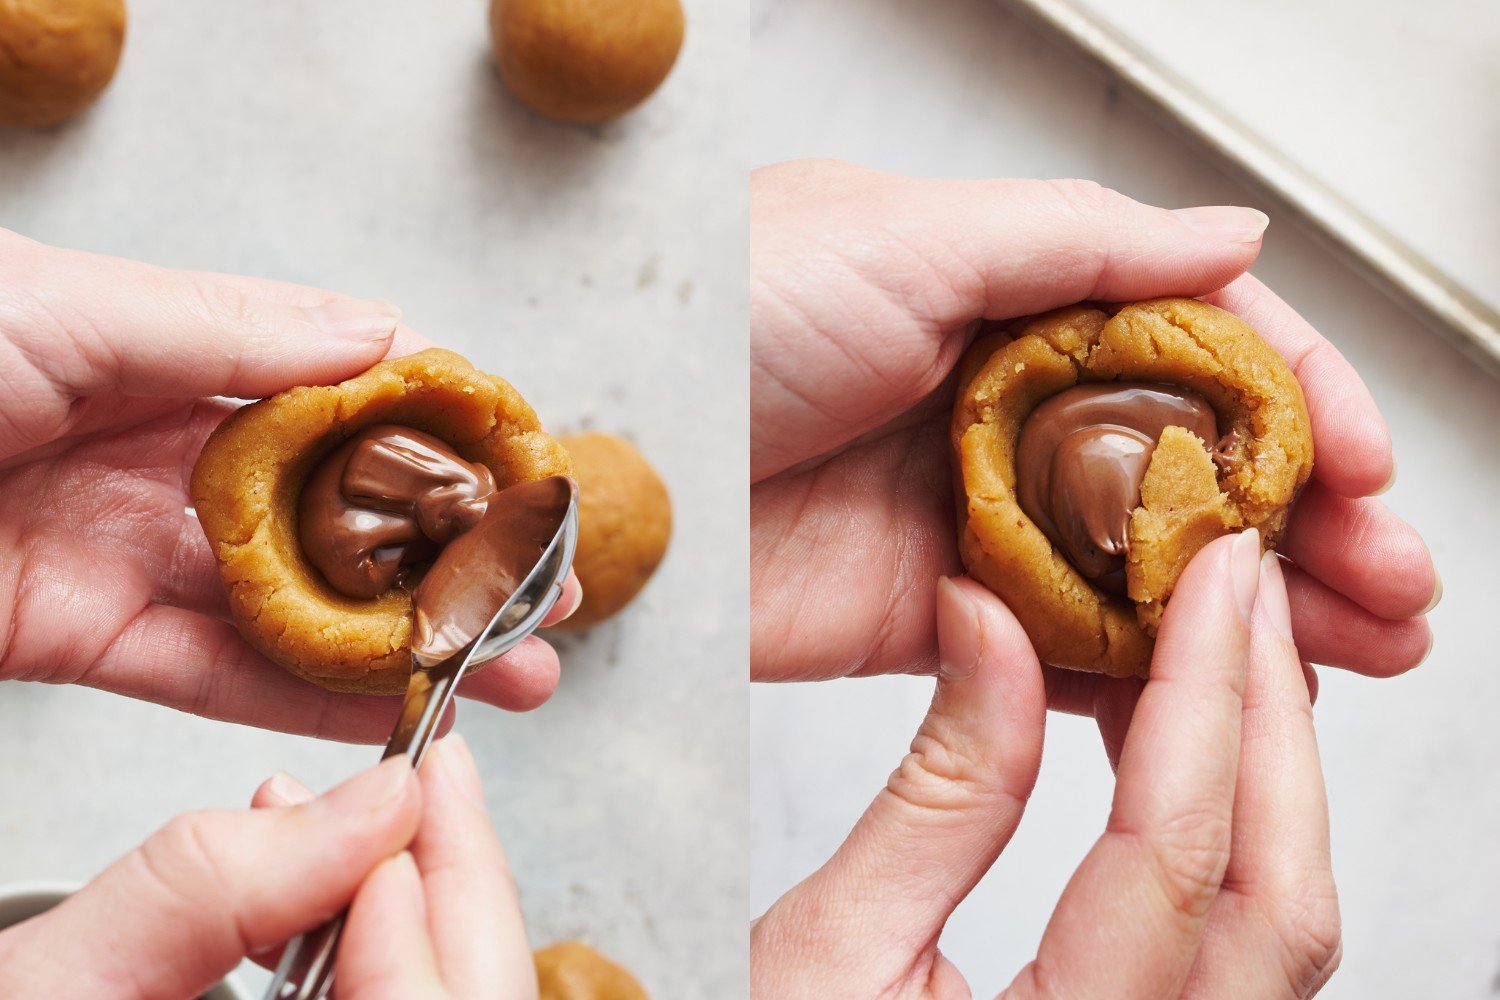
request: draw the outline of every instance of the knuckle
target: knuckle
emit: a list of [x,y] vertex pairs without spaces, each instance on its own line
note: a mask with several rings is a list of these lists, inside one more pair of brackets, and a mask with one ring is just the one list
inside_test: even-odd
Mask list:
[[1056,267],[1062,271],[1092,276],[1090,285],[1078,289],[1085,300],[1106,297],[1105,281],[1113,269],[1118,248],[1125,243],[1133,228],[1130,217],[1135,203],[1125,195],[1091,180],[1081,179],[1061,179],[1036,182],[1042,185],[1043,201],[1066,229],[1075,230],[1085,238],[1064,241],[1063,247],[1057,251]]
[[1230,853],[1230,818],[1225,810],[1210,805],[1181,811],[1147,835],[1140,835],[1143,849],[1151,861],[1160,888],[1173,910],[1192,918],[1202,917],[1214,899],[1223,880]]
[[1129,201],[1126,196],[1093,180],[1074,178],[1048,180],[1040,182],[1051,195],[1058,206],[1081,219],[1093,224],[1115,222]]
[[219,325],[249,334],[264,333],[264,322],[250,297],[238,289],[211,280],[198,278],[193,281],[193,293],[204,312]]
[[1336,888],[1330,875],[1306,883],[1281,900],[1271,918],[1271,924],[1287,962],[1292,979],[1299,987],[1321,982],[1334,972],[1342,956],[1342,923]]
[[200,812],[180,815],[169,821],[142,845],[140,853],[150,880],[167,894],[188,905],[194,905],[201,897],[224,899],[229,884],[223,855],[217,846],[209,814]]
[[981,769],[978,763],[953,744],[926,731],[922,731],[913,741],[910,750],[888,780],[886,789],[898,799],[923,812],[950,813],[970,807],[983,800],[986,792]]

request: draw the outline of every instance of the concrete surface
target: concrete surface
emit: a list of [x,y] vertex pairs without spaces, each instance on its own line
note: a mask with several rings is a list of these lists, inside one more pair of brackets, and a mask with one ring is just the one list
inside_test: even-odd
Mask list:
[[[722,997],[744,990],[744,657],[746,622],[744,139],[745,16],[705,0],[689,0],[688,42],[674,75],[652,103],[619,123],[588,129],[546,123],[509,99],[492,72],[480,0],[383,5],[337,0],[229,5],[133,0],[126,54],[114,86],[86,117],[53,133],[0,135],[0,224],[45,241],[185,267],[272,276],[398,301],[415,327],[513,381],[555,431],[594,427],[627,432],[662,469],[677,503],[674,546],[658,577],[628,617],[563,645],[564,682],[552,703],[526,717],[467,707],[458,722],[486,772],[488,800],[518,878],[534,944],[580,936],[634,968],[656,997]],[[258,781],[281,767],[322,788],[373,762],[376,752],[220,725],[90,691],[9,684],[0,688],[0,880],[86,878],[174,814],[199,807],[243,805]]]
[[[1337,343],[1365,377],[1392,426],[1401,473],[1389,505],[1425,532],[1447,585],[1443,605],[1431,616],[1438,640],[1430,661],[1415,673],[1384,683],[1325,670],[1317,715],[1332,808],[1335,861],[1345,920],[1344,965],[1323,995],[1332,998],[1481,997],[1500,995],[1499,794],[1491,773],[1500,748],[1492,707],[1500,692],[1492,630],[1497,550],[1491,513],[1500,470],[1491,437],[1500,415],[1500,387],[1291,229],[1273,221],[1256,272]],[[1248,196],[1064,56],[985,0],[755,0],[752,30],[756,74],[751,155],[756,164],[818,154],[922,176],[1087,176],[1164,206],[1245,203]],[[1483,291],[1500,287],[1500,175],[1494,168],[1500,12],[1480,0],[1407,9],[1352,3],[1191,4],[1183,0],[1107,5],[1112,16],[1368,207],[1374,214]],[[827,857],[904,752],[930,697],[931,681],[901,678],[758,688],[751,695],[752,912],[757,913]],[[994,995],[1029,958],[1065,880],[1103,827],[1112,781],[1091,723],[1054,716],[1039,786],[1017,836],[998,865],[956,914],[941,943],[981,996]]]

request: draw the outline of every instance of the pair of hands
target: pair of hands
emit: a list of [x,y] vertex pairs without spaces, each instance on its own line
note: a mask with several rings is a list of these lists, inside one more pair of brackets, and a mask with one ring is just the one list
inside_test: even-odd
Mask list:
[[[939,674],[933,706],[908,755],[835,857],[757,921],[752,936],[752,987],[775,996],[968,996],[962,977],[936,950],[944,921],[998,857],[1018,823],[1038,769],[1046,707],[1094,716],[1118,778],[1110,825],[1066,889],[1035,961],[1018,976],[1013,995],[1305,995],[1317,989],[1338,962],[1338,912],[1329,859],[1326,803],[1311,721],[1317,662],[1383,678],[1416,666],[1432,646],[1425,615],[1441,593],[1430,555],[1417,533],[1372,497],[1395,478],[1388,431],[1362,381],[1333,347],[1246,271],[1258,253],[1266,217],[1244,208],[1158,210],[1085,182],[907,180],[834,163],[796,163],[759,171],[752,183],[752,674],[756,680],[805,680],[899,672]],[[1087,300],[1122,301],[1165,295],[1199,296],[1244,318],[1287,359],[1307,396],[1317,461],[1279,550],[1287,559],[1250,559],[1250,542],[1224,538],[1200,553],[1175,590],[1147,684],[1041,666],[1021,629],[996,597],[958,575],[947,437],[954,363],[979,325]]]
[[[297,385],[332,383],[357,374],[383,358],[428,347],[389,305],[271,281],[176,271],[54,248],[0,230],[0,605],[0,679],[85,684],[213,718],[319,737],[374,743],[390,735],[399,700],[330,693],[293,677],[249,648],[230,622],[214,558],[189,506],[188,481],[203,441],[235,405],[220,397],[261,397]],[[520,997],[536,989],[519,909],[467,750],[451,738],[437,744],[418,782],[402,758],[302,806],[309,793],[284,777],[260,788],[253,813],[202,813],[179,818],[57,910],[0,935],[0,965],[6,985],[26,984],[25,995],[189,996],[223,975],[248,953],[253,958],[354,903],[340,955],[340,992],[423,995],[443,984],[458,995],[490,995],[499,983]],[[559,659],[547,643],[535,637],[459,685],[459,693],[509,710],[526,710],[544,703],[558,684]],[[577,608],[582,592],[572,576],[545,625],[554,624]]]
[[435,742],[417,776],[405,756],[392,758],[318,797],[290,777],[278,775],[259,786],[249,810],[206,811],[179,816],[53,910],[0,933],[0,962],[8,995],[46,997],[134,996],[147,1000],[172,1000],[199,995],[247,957],[274,969],[283,942],[350,908],[339,951],[339,997],[536,997],[537,983],[513,881],[485,809],[482,785],[472,757],[459,736]]

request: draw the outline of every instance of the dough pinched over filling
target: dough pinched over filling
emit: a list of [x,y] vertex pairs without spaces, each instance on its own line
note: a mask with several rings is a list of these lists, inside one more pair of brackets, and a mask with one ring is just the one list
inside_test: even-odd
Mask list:
[[[1080,305],[1033,318],[1010,334],[978,339],[962,360],[951,434],[959,511],[960,551],[968,571],[1008,603],[1046,663],[1120,676],[1147,676],[1156,629],[1175,583],[1192,556],[1217,536],[1251,527],[1260,529],[1263,547],[1273,548],[1285,529],[1288,507],[1310,474],[1314,455],[1302,390],[1281,357],[1238,317],[1194,299],[1169,298],[1130,304],[1112,311]],[[1131,515],[1126,573],[1128,598],[1109,595],[1088,583],[1021,509],[1016,496],[1016,447],[1022,425],[1039,403],[1079,383],[1111,381],[1166,383],[1193,389],[1215,409],[1222,439],[1216,464],[1206,443],[1183,428],[1169,427],[1160,437],[1141,485],[1141,503]]]

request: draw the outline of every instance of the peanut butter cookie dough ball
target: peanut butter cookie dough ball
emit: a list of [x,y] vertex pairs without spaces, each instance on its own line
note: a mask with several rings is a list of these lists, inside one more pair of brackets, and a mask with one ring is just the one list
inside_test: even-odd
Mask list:
[[623,115],[649,97],[667,77],[682,45],[685,23],[680,0],[491,0],[490,23],[494,53],[502,78],[520,100],[544,115],[566,122],[598,123]]
[[97,98],[114,76],[124,41],[126,12],[123,0],[0,0],[0,123],[11,126],[44,127],[57,124],[81,112]]
[[[300,529],[304,498],[318,487],[317,476],[362,432],[385,428],[408,428],[421,436],[389,451],[411,453],[412,447],[446,447],[467,464],[459,476],[499,488],[572,472],[565,452],[541,427],[533,410],[506,381],[479,371],[456,353],[434,349],[384,362],[339,385],[294,388],[239,409],[211,434],[193,470],[190,495],[217,562],[236,627],[254,648],[293,673],[330,690],[395,695],[404,692],[411,669],[412,594],[392,573],[368,593],[336,583],[317,568]],[[397,531],[424,518],[368,511],[355,519],[389,520]],[[431,469],[431,456],[413,455],[411,461]],[[347,491],[349,466],[342,477]]]
[[635,978],[625,969],[582,942],[573,941],[556,944],[537,950],[534,955],[539,987],[539,1000],[648,1000],[648,995]]
[[634,445],[615,435],[593,432],[561,437],[560,442],[570,455],[580,492],[580,534],[574,567],[583,589],[583,601],[577,611],[558,628],[584,629],[617,614],[639,594],[663,559],[671,533],[671,502],[664,482]]
[[1147,676],[1156,630],[1175,583],[1192,556],[1217,536],[1250,528],[1259,529],[1263,547],[1274,548],[1285,527],[1289,506],[1311,473],[1313,453],[1307,410],[1300,387],[1281,357],[1238,317],[1194,299],[1158,299],[1106,311],[1081,305],[1034,318],[1009,334],[977,340],[963,359],[951,433],[959,509],[960,551],[969,573],[1005,600],[1027,631],[1041,659],[1058,666],[1122,676]]

